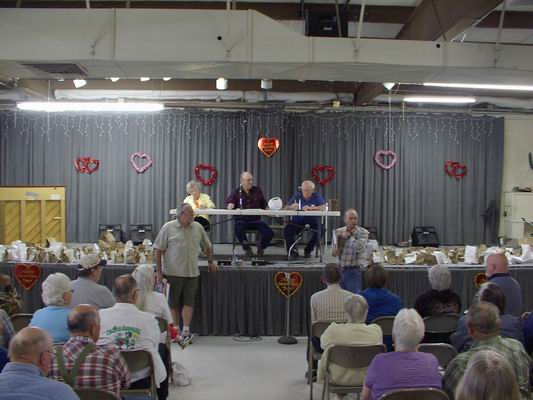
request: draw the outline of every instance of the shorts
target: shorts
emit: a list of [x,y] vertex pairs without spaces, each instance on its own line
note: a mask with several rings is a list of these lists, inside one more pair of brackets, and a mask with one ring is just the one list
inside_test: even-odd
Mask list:
[[198,290],[200,277],[181,277],[164,275],[164,276],[170,285],[169,296],[168,301],[170,308],[177,308],[180,306],[185,305],[193,307],[195,306],[196,296]]

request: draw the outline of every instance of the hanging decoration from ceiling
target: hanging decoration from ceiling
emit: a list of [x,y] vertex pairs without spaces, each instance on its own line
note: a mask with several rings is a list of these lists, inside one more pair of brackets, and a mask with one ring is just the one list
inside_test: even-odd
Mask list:
[[[319,184],[323,186],[327,184],[332,181],[335,176],[335,167],[334,167],[330,165],[317,165],[312,168],[312,176]],[[325,177],[322,177],[319,175],[323,173],[327,173]]]
[[[377,150],[374,156],[374,160],[377,165],[382,168],[386,170],[393,168],[397,161],[398,157],[396,153],[394,151],[390,150]],[[385,161],[386,158],[388,158],[388,162]]]
[[96,171],[99,167],[100,163],[100,161],[89,156],[80,156],[74,160],[74,165],[76,169],[79,173],[86,173],[91,174]]
[[284,272],[278,271],[274,276],[274,283],[279,292],[286,298],[292,297],[295,293],[296,294],[302,285],[303,281],[302,275],[298,272]]
[[269,158],[279,149],[280,143],[278,139],[277,138],[261,137],[258,141],[257,145],[259,149],[265,156]]
[[[217,169],[213,166],[209,164],[205,164],[201,163],[203,164],[198,164],[194,169],[194,173],[196,177],[196,179],[204,185],[211,185],[216,181],[218,174]],[[202,175],[202,171],[208,171],[210,174],[209,178],[204,178]]]
[[464,177],[467,173],[467,169],[466,165],[463,164],[455,161],[446,161],[444,165],[444,168],[447,175],[454,178],[458,180]]
[[[136,171],[138,173],[143,173],[147,170],[152,166],[153,162],[150,156],[147,154],[143,152],[136,152],[131,154],[130,158],[130,162],[133,167]],[[142,159],[144,164],[139,164],[139,163]]]

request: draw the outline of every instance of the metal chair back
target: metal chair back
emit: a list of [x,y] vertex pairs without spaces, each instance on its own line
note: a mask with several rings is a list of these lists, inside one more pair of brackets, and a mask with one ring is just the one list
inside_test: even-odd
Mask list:
[[446,393],[441,390],[433,388],[418,388],[416,389],[401,389],[392,391],[382,396],[379,400],[450,400]]
[[134,351],[121,351],[120,354],[124,359],[131,373],[139,371],[149,367],[150,369],[150,387],[145,389],[135,389],[121,390],[121,394],[127,395],[144,394],[148,394],[155,399],[157,398],[154,374],[154,367],[152,357],[150,352],[146,350],[136,350]]
[[382,330],[383,336],[391,336],[392,334],[393,325],[395,317],[393,316],[382,316],[384,317],[379,317],[373,320],[370,324],[376,324],[380,326]]
[[432,354],[438,359],[439,365],[442,369],[446,369],[449,364],[458,354],[456,350],[452,345],[445,343],[422,343],[419,347],[418,351]]
[[114,394],[110,392],[100,389],[78,388],[73,388],[74,392],[79,396],[80,400],[120,400],[120,398]]
[[10,317],[15,333],[26,327],[29,326],[31,320],[33,316],[33,314],[25,313],[18,313],[20,314],[15,314]]

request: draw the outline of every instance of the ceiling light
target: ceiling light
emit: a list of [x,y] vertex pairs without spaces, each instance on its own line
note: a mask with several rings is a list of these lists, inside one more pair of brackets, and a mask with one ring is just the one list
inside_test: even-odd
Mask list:
[[267,90],[272,89],[272,80],[268,79],[262,79],[261,82],[261,89]]
[[171,77],[163,77],[163,79],[162,77],[163,81],[168,81],[172,79]]
[[439,87],[462,88],[478,89],[495,90],[500,90],[523,91],[533,91],[533,85],[514,85],[492,84],[486,84],[464,83],[424,83],[423,86]]
[[448,96],[410,96],[402,98],[405,102],[428,103],[443,103],[456,104],[460,104],[475,103],[476,99],[472,97]]
[[16,107],[22,110],[53,112],[78,111],[130,111],[145,112],[160,111],[164,109],[163,103],[145,102],[71,102],[19,102]]
[[228,80],[222,77],[221,77],[216,80],[216,86],[217,90],[226,90],[228,87]]
[[114,83],[118,81],[119,80],[121,79],[118,77],[110,77],[109,79]]
[[150,78],[148,77],[141,77],[140,80],[141,82],[145,82],[150,80]]
[[383,85],[386,89],[390,91],[395,85],[395,83],[391,82],[384,82]]
[[87,86],[87,81],[84,79],[77,79],[73,80],[74,85],[76,88],[80,88],[85,86],[86,84]]

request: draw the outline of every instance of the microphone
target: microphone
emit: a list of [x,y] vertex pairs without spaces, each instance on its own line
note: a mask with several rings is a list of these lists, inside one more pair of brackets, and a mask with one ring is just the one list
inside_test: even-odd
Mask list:
[[239,204],[241,209],[243,209],[243,193],[244,191],[243,186],[241,183],[239,186]]
[[302,186],[298,186],[297,190],[300,192],[302,191]]

